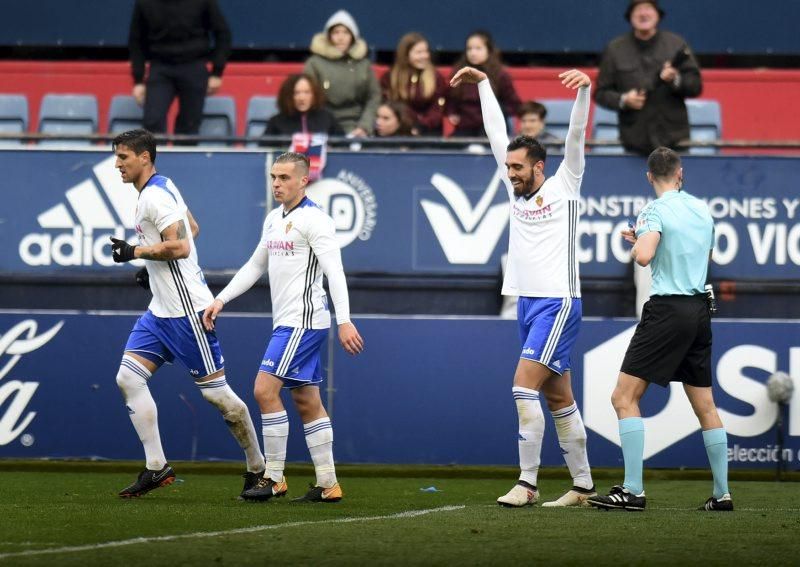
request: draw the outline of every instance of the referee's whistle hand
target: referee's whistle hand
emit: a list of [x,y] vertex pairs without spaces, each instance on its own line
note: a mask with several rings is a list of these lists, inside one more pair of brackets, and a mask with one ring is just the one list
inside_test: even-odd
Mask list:
[[215,326],[215,320],[218,314],[223,308],[224,304],[219,300],[215,299],[213,303],[208,307],[205,310],[202,318],[205,329],[210,332],[214,330]]
[[364,343],[363,339],[358,332],[355,326],[351,323],[344,323],[339,326],[339,340],[344,350],[349,354],[356,355],[362,352],[364,348]]
[[631,244],[635,244],[637,239],[635,234],[635,230],[632,228],[628,228],[620,231],[620,233],[626,242]]

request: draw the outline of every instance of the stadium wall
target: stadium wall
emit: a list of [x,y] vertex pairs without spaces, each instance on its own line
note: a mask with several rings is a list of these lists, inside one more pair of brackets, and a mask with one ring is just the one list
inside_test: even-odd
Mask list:
[[[800,97],[800,71],[740,70],[724,70],[710,69],[703,72],[705,88],[701,98],[719,100],[722,110],[722,138],[728,140],[797,140],[800,129],[800,114],[788,112]],[[123,63],[0,61],[0,92],[26,94],[29,101],[31,131],[36,131],[41,98],[48,93],[90,93],[96,95],[99,103],[100,131],[105,133],[111,97],[118,94],[129,95],[132,85],[129,64]],[[245,63],[231,63],[225,72],[223,89],[218,94],[235,97],[237,109],[237,133],[244,134],[247,104],[253,95],[275,95],[285,77],[302,69],[301,64]],[[551,68],[514,68],[510,70],[522,99],[541,98],[567,98],[564,89],[555,78],[560,70]],[[382,73],[386,67],[376,65],[376,73]],[[597,70],[590,70],[593,79]],[[443,67],[442,72],[446,74],[450,70]]]
[[[325,358],[327,382],[322,385],[336,431],[335,453],[339,462],[515,465],[517,461],[517,426],[510,384],[519,351],[516,323],[492,318],[393,318],[382,316],[354,316],[367,348],[359,357],[350,357],[331,339]],[[142,451],[114,381],[124,343],[137,314],[113,312],[37,312],[1,311],[0,324],[0,457],[29,458],[58,458],[141,459]],[[714,321],[714,369],[716,380],[714,395],[729,435],[729,460],[733,468],[774,468],[781,453],[792,471],[800,468],[800,396],[795,395],[785,413],[783,454],[777,449],[774,425],[780,410],[767,396],[765,380],[778,369],[800,377],[800,321]],[[621,466],[616,417],[609,400],[624,351],[636,325],[631,319],[601,320],[585,319],[573,359],[573,387],[589,433],[589,456],[594,466]],[[216,411],[203,401],[184,368],[166,365],[150,382],[157,404],[166,454],[171,459],[241,459],[241,453]],[[642,403],[647,431],[644,453],[649,467],[708,467],[699,426],[680,386],[664,389],[653,386]],[[258,314],[226,314],[218,322],[228,381],[258,417],[250,391],[272,325],[268,317]],[[288,460],[308,460],[301,428],[292,410]],[[564,466],[551,421],[548,416],[542,464]]]
[[[425,33],[436,50],[457,51],[462,50],[465,34],[476,28],[485,28],[492,32],[503,50],[542,53],[601,52],[611,38],[627,30],[628,26],[623,17],[628,0],[589,2],[585,0],[541,0],[534,4],[521,0],[508,0],[489,12],[484,4],[459,0],[384,2],[369,0],[303,0],[281,3],[252,0],[219,0],[233,33],[234,46],[241,49],[306,49],[313,34],[321,29],[329,16],[338,9],[346,8],[353,14],[363,34],[374,49],[393,51],[400,36],[410,30]],[[700,2],[666,0],[661,3],[667,14],[663,26],[685,36],[696,52],[713,54],[799,54],[794,23],[800,19],[800,4],[783,0],[763,0],[755,7],[750,0],[704,0]],[[133,0],[81,0],[79,11],[73,3],[56,0],[39,0],[35,2],[17,3],[0,18],[0,46],[85,46],[122,47],[126,45]]]

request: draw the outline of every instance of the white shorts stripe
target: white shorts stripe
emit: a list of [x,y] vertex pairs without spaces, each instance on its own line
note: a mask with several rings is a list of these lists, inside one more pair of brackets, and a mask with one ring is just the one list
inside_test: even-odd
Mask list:
[[563,298],[561,307],[555,319],[554,323],[543,350],[540,362],[545,365],[549,365],[550,360],[561,337],[562,332],[571,310],[571,298]]
[[277,375],[282,377],[286,374],[300,344],[304,331],[302,328],[295,328],[293,330],[279,364],[276,373]]

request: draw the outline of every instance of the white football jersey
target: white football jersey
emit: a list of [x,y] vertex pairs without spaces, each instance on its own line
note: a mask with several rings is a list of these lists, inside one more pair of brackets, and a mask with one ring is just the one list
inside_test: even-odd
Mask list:
[[325,329],[330,327],[331,319],[326,292],[323,287],[323,273],[316,256],[340,249],[336,239],[334,220],[306,196],[300,203],[288,212],[279,207],[269,213],[265,219],[259,246],[265,248],[269,254],[268,268],[274,327],[283,326],[307,329]]
[[143,246],[151,246],[162,241],[161,232],[175,222],[183,222],[190,245],[190,254],[188,258],[169,261],[145,261],[149,276],[150,286],[153,296],[149,308],[155,316],[166,318],[193,316],[198,312],[202,311],[212,303],[213,297],[207,286],[200,267],[187,213],[188,209],[178,189],[171,180],[161,175],[156,174],[152,176],[140,193],[137,204],[135,221],[139,244]]
[[511,199],[509,249],[508,259],[502,294],[529,297],[580,297],[579,266],[576,254],[577,230],[579,218],[579,193],[582,177],[571,173],[563,160],[555,175],[547,179],[537,192],[528,198],[515,196],[507,175],[502,175]]

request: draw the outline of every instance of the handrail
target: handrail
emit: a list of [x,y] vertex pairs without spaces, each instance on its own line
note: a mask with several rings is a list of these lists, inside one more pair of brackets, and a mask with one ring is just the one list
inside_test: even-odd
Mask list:
[[[456,149],[461,150],[475,146],[484,146],[488,148],[488,139],[481,137],[448,138],[436,137],[400,137],[382,138],[378,137],[360,138],[332,137],[327,141],[330,148],[364,149],[377,148],[429,149],[446,150]],[[171,143],[177,145],[194,145],[200,143],[218,143],[222,146],[257,144],[263,150],[285,149],[291,142],[291,136],[266,136],[260,137],[238,136],[214,136],[160,134],[155,137],[160,144]],[[747,149],[783,149],[800,150],[800,139],[796,140],[734,140],[688,141],[680,144],[680,148]],[[51,134],[27,133],[0,133],[0,141],[14,141],[23,144],[44,141],[87,142],[92,143],[110,143],[117,134]],[[585,145],[590,148],[619,147],[621,143],[617,140],[600,140],[588,139]],[[547,147],[556,148],[564,147],[564,140],[553,140],[544,142]],[[14,148],[6,145],[5,149]]]

